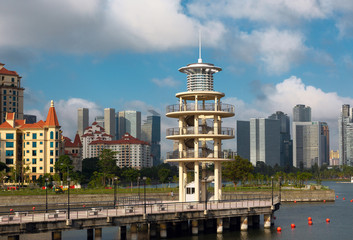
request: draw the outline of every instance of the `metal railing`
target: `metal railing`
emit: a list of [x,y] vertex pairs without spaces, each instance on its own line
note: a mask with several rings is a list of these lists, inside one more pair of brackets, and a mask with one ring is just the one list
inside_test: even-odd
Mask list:
[[[175,151],[171,152],[167,152],[167,159],[171,159],[188,158],[194,158],[195,154],[195,151],[193,150],[189,150],[185,152],[184,151],[184,155],[183,152]],[[204,152],[201,150],[200,150],[198,155],[199,157],[197,158],[224,158],[224,154],[223,152],[219,152],[217,157],[214,153],[214,151],[208,151]]]
[[[204,104],[198,104],[197,109],[197,111],[220,111],[223,112],[233,113],[235,112],[235,108],[234,105],[229,104],[221,103],[217,105],[217,110],[216,110],[215,105],[214,103],[206,103]],[[189,103],[187,104],[182,105],[176,104],[170,105],[166,107],[166,113],[176,112],[187,111],[196,111],[195,104],[191,103]]]
[[[235,133],[234,128],[227,127],[223,127],[219,128],[218,133],[219,134],[215,134],[214,129],[213,127],[207,127],[202,126],[198,127],[198,134],[207,134],[224,135],[234,137],[235,135]],[[166,131],[166,136],[188,135],[192,135],[195,134],[195,127],[188,127],[184,128],[168,128]]]

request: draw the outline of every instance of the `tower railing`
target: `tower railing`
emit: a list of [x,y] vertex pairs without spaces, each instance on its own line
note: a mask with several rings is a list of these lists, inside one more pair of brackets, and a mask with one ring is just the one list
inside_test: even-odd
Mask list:
[[[204,126],[200,126],[198,129],[198,134],[207,134],[224,135],[233,137],[235,136],[235,132],[234,128],[227,127],[223,127],[219,128],[218,133],[219,134],[215,133],[215,132],[213,127],[209,127],[205,128]],[[192,135],[196,134],[195,131],[195,127],[188,127],[184,128],[168,128],[166,131],[166,136],[170,136],[187,135]]]
[[[166,109],[166,113],[178,112],[187,111],[196,111],[195,104],[193,103],[188,103],[181,106],[179,104],[175,104],[167,106]],[[217,111],[232,113],[236,112],[235,111],[235,109],[234,105],[222,103],[221,103],[217,105]],[[197,109],[197,111],[216,111],[215,104],[213,103],[206,103],[204,104],[198,104]]]
[[[188,150],[184,152],[180,152],[178,150],[171,152],[167,152],[167,159],[171,159],[190,158],[194,158],[195,154],[195,151],[193,150]],[[224,158],[224,153],[220,151],[216,157],[214,151],[205,151],[199,150],[198,158]]]

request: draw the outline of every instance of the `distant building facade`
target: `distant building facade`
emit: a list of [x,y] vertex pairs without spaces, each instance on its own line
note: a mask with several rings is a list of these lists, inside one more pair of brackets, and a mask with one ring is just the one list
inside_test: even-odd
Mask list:
[[159,114],[153,111],[153,115],[151,116],[147,116],[147,119],[141,127],[141,140],[150,143],[151,155],[153,166],[158,166],[161,162],[161,148],[160,144],[161,138],[161,119]]
[[112,140],[112,136],[106,133],[104,128],[100,126],[97,122],[94,122],[93,124],[85,129],[84,133],[81,137],[82,149],[82,153],[83,159],[88,158],[99,156],[100,155],[96,152],[89,148],[89,144],[92,142],[97,140],[110,141]]
[[137,139],[133,137],[127,132],[120,140],[113,140],[109,141],[103,140],[98,140],[92,141],[89,145],[89,152],[95,153],[90,157],[98,157],[104,149],[110,149],[116,152],[116,160],[117,166],[121,168],[125,167],[129,167],[133,168],[140,169],[144,167],[152,167],[152,163],[150,150],[150,146],[147,142]]
[[140,139],[141,139],[141,112],[137,111],[120,111],[118,114],[119,131],[118,129],[119,139],[120,139],[126,134],[124,133],[128,133],[135,138]]
[[105,127],[105,123],[104,116],[97,116],[96,115],[95,119],[94,123],[95,122],[100,126],[103,128]]
[[23,96],[24,88],[21,87],[21,78],[16,71],[12,71],[8,70],[3,66],[6,64],[0,63],[0,82],[1,80],[0,89],[0,124],[4,122],[6,117],[6,113],[15,113],[15,119],[19,119],[19,120],[23,119]]
[[116,139],[115,134],[116,134],[115,123],[115,109],[113,108],[105,108],[104,111],[104,127],[107,134],[111,135],[113,140],[115,140]]
[[339,151],[330,150],[330,160],[329,158],[330,164],[328,165],[333,166],[338,166],[339,164]]
[[28,124],[36,123],[37,121],[37,117],[34,115],[24,114],[23,117],[24,115],[23,119],[27,121],[25,122]]
[[72,142],[70,138],[66,137],[63,137],[64,141],[63,139],[64,151],[65,155],[69,156],[73,163],[74,169],[74,171],[82,171],[82,145],[78,131],[77,134],[75,136],[74,142]]
[[89,125],[89,109],[87,108],[78,108],[77,113],[77,123],[78,133],[80,137],[83,135],[84,131]]
[[237,131],[236,138],[237,150],[237,154],[241,157],[250,161],[250,122],[248,121],[242,121],[238,120],[236,123],[237,125],[236,127]]
[[349,104],[344,104],[341,109],[341,113],[338,121],[339,133],[339,164],[342,165],[353,166],[353,124],[352,109]]
[[293,109],[293,122],[310,122],[311,120],[311,108],[308,106],[303,105],[301,104],[297,104]]
[[53,101],[51,101],[51,105],[45,122],[41,121],[31,124],[27,124],[25,120],[19,120],[15,119],[15,113],[6,113],[6,121],[0,125],[1,154],[1,159],[8,167],[16,169],[16,173],[18,174],[24,179],[28,176],[30,180],[35,180],[47,173],[50,174],[54,174],[55,172],[54,166],[60,155],[62,155],[62,139],[60,127]]

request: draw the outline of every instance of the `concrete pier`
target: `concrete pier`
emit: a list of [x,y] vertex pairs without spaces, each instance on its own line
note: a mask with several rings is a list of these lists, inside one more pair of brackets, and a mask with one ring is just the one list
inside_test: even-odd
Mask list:
[[265,214],[264,217],[264,228],[269,228],[271,227],[271,223],[272,219],[271,221],[272,217],[272,214]]
[[61,240],[62,238],[62,232],[60,231],[54,231],[56,232],[52,232],[52,240]]
[[194,220],[191,222],[192,228],[192,235],[198,235],[199,229],[198,228],[198,224],[199,226],[198,220]]
[[243,231],[248,229],[248,218],[246,215],[245,217],[241,217],[240,222],[240,229]]
[[102,238],[102,228],[95,228],[95,234],[94,232],[95,240],[101,240]]
[[217,233],[222,233],[223,231],[223,219],[222,218],[218,218],[217,221]]
[[160,237],[163,238],[167,238],[167,224],[165,223],[160,223]]
[[87,240],[94,240],[94,230],[92,229],[87,229]]

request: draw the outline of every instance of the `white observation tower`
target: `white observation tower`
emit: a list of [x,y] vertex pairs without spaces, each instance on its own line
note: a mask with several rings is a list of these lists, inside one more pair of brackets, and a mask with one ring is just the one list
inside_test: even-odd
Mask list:
[[[193,63],[179,69],[180,72],[187,74],[187,92],[176,93],[178,104],[168,106],[166,110],[166,116],[178,119],[179,127],[167,129],[166,138],[178,142],[178,149],[172,152],[167,153],[167,157],[166,162],[177,162],[179,165],[179,202],[192,201],[205,201],[206,199],[221,200],[222,196],[222,162],[227,161],[231,161],[231,159],[224,159],[221,148],[222,144],[222,140],[234,138],[234,128],[222,127],[222,118],[230,117],[234,116],[234,106],[222,103],[220,99],[226,95],[220,92],[214,91],[213,80],[213,74],[222,70],[221,68],[208,63],[203,63],[200,55],[197,63]],[[214,195],[211,197],[206,195],[206,187],[208,182],[214,182]],[[207,173],[207,167],[213,165],[214,169],[213,173]]]

